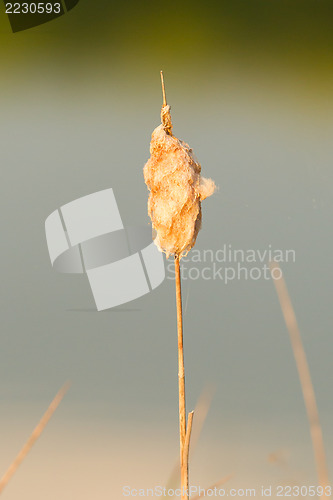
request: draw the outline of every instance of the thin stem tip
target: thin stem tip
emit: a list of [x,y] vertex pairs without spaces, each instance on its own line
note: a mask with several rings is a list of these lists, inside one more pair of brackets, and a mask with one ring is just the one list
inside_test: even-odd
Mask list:
[[164,80],[163,71],[160,71],[161,79],[162,88],[163,100],[163,106],[166,106],[167,105],[166,94]]

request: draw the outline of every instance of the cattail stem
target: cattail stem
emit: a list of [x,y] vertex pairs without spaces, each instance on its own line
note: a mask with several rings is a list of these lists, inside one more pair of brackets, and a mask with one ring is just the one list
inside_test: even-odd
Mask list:
[[163,106],[166,106],[167,104],[166,94],[164,80],[163,71],[160,71],[161,81],[162,88],[163,102]]
[[[312,382],[308,363],[296,317],[282,272],[277,262],[274,261],[270,263],[270,267],[275,286],[284,318],[289,334],[296,363],[308,418],[317,471],[319,485],[324,490],[320,500],[331,498],[329,491],[329,483],[327,463],[322,431],[320,423],[314,388]],[[275,277],[277,273],[280,277]]]
[[[175,256],[175,270],[176,292],[177,318],[178,346],[178,369],[179,391],[179,418],[180,440],[180,458],[181,480],[181,500],[188,500],[189,479],[188,464],[188,450],[186,453],[186,415],[185,392],[185,377],[184,362],[183,339],[182,299],[181,292],[180,262],[178,256]],[[190,435],[188,435],[188,446],[189,444],[189,439]]]

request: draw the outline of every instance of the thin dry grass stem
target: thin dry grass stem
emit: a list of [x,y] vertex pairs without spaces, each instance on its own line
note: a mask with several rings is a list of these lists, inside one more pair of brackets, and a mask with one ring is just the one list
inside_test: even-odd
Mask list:
[[[309,368],[307,360],[295,314],[282,272],[277,262],[274,261],[270,263],[271,271],[284,319],[289,333],[293,351],[298,371],[309,423],[317,471],[319,485],[325,489],[329,484],[328,471],[322,431],[320,423],[314,388],[312,382]],[[324,493],[320,498],[323,500],[331,497]],[[274,277],[274,271],[278,271],[280,278]]]
[[[193,422],[192,430],[191,435],[191,451],[193,452],[197,442],[199,438],[206,418],[209,410],[215,389],[213,386],[209,385],[204,389],[199,398],[194,410],[195,418]],[[167,481],[166,486],[166,490],[172,489],[176,489],[179,483],[180,469],[180,464],[178,460],[172,471]]]
[[[210,486],[210,487],[205,489],[206,491],[210,490],[214,490],[214,488],[217,488],[228,482],[233,476],[231,475],[229,475],[224,478]],[[191,500],[197,500],[201,498],[203,498],[206,496],[204,493],[194,497],[191,497]]]
[[160,71],[161,79],[162,88],[163,100],[163,106],[166,106],[167,104],[166,94],[164,80],[163,71]]
[[59,405],[64,396],[68,390],[70,385],[68,381],[59,391],[42,417],[40,421],[25,444],[20,451],[12,463],[3,476],[0,481],[0,494],[9,482],[11,478],[27,455],[36,441],[40,436],[45,428],[47,424]]
[[187,427],[184,448],[184,461],[186,465],[188,469],[189,459],[189,452],[191,435],[192,429],[192,425],[194,413],[194,411],[193,411],[188,414]]
[[186,434],[186,415],[185,392],[185,376],[184,363],[183,340],[182,300],[181,293],[180,263],[178,256],[175,256],[176,299],[177,311],[178,354],[178,369],[179,391],[179,419],[180,441],[180,458],[181,480],[181,500],[188,500],[188,492],[189,480],[188,463],[184,452],[185,448]]

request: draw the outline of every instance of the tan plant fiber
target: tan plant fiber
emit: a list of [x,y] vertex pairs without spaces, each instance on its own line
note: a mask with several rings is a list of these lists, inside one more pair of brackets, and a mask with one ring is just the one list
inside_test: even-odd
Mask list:
[[153,131],[150,146],[150,157],[144,168],[144,179],[150,191],[148,203],[148,213],[152,221],[152,225],[156,232],[155,243],[160,250],[166,253],[168,258],[171,253],[180,258],[186,255],[194,245],[201,226],[201,201],[213,194],[216,188],[214,180],[201,177],[201,167],[195,158],[189,145],[172,135],[172,127],[170,111],[170,106],[166,105],[165,91],[163,91],[164,100],[161,112],[161,118],[162,124]]

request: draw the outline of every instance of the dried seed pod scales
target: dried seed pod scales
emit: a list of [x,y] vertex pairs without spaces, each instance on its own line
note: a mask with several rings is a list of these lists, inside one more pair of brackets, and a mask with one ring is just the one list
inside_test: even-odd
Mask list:
[[201,226],[201,201],[212,194],[215,189],[215,183],[210,179],[200,178],[201,167],[194,157],[192,150],[187,144],[172,135],[172,126],[170,112],[170,107],[166,104],[165,91],[164,94],[164,101],[161,112],[161,118],[162,124],[153,131],[150,147],[150,158],[144,168],[144,179],[150,191],[148,203],[148,212],[152,221],[152,225],[156,232],[155,243],[161,251],[165,252],[168,257],[171,253],[180,258],[185,255],[194,245]]

